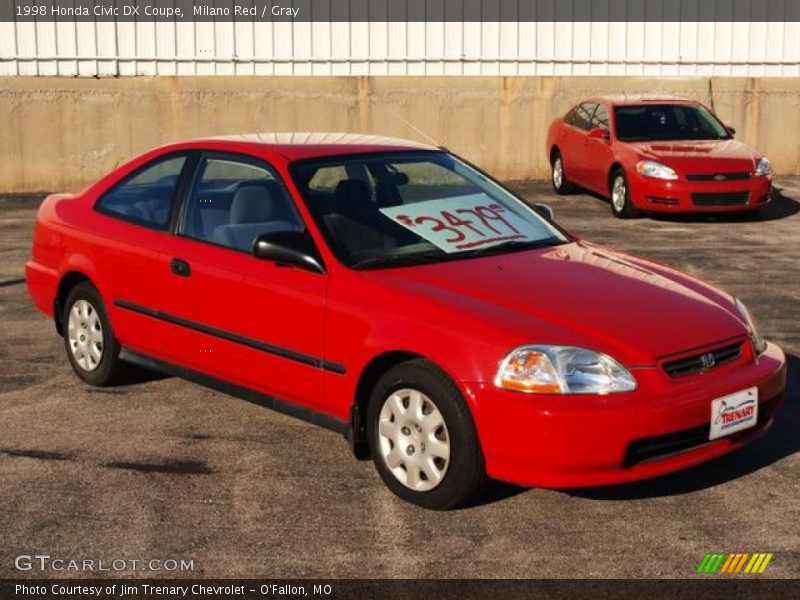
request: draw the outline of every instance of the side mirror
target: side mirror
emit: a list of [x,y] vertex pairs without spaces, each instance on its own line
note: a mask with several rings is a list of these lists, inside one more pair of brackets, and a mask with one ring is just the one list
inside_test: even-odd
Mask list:
[[269,260],[279,264],[292,266],[315,273],[326,273],[321,258],[308,232],[288,231],[283,231],[264,234],[256,238],[253,247],[253,255],[260,259]]
[[542,217],[549,222],[554,222],[554,214],[550,206],[545,204],[540,204],[538,203],[533,205],[533,209]]
[[726,126],[726,129],[732,138],[736,133],[736,129],[731,126]]
[[610,133],[608,129],[598,127],[591,129],[588,133],[589,138],[605,140],[606,141],[610,140]]

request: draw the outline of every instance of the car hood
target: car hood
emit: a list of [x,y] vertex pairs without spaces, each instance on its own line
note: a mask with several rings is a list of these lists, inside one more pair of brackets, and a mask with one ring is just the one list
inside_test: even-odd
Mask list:
[[611,354],[631,366],[653,365],[661,357],[746,335],[745,325],[736,317],[732,297],[698,280],[665,267],[584,242],[574,242],[549,248],[421,266],[392,269],[372,273],[391,280],[383,283],[438,303],[503,329],[516,344],[537,343],[586,346]]
[[707,172],[739,170],[752,172],[761,155],[746,145],[734,139],[722,140],[646,142],[635,142],[627,144],[644,159],[657,160],[685,172]]

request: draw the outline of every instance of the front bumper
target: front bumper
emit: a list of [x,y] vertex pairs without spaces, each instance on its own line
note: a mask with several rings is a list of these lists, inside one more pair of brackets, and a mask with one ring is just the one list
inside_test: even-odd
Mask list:
[[747,212],[761,209],[769,203],[771,194],[771,180],[769,176],[752,176],[748,179],[737,181],[689,181],[682,177],[673,181],[656,179],[632,174],[629,183],[632,203],[642,211],[673,213],[684,212]]
[[[755,362],[752,358],[722,366],[703,374],[672,380],[658,367],[634,370],[639,386],[634,392],[601,396],[591,395],[537,396],[498,389],[491,383],[467,384],[467,392],[473,403],[476,423],[485,457],[488,474],[494,478],[526,486],[557,488],[585,487],[627,482],[658,476],[686,468],[725,454],[757,438],[768,429],[783,399],[786,380],[785,356],[778,346],[769,343],[767,351]],[[756,426],[724,438],[708,441],[712,400],[754,386],[759,388],[759,418]]]

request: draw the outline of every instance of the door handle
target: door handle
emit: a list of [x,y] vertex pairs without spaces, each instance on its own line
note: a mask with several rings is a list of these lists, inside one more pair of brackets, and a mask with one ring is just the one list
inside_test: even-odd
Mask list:
[[191,270],[189,263],[181,259],[177,258],[173,258],[170,264],[171,272],[175,275],[179,276],[186,277],[190,276]]

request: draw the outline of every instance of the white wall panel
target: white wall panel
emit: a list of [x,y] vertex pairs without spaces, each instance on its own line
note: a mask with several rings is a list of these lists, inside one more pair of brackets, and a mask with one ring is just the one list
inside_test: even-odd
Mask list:
[[800,23],[784,23],[784,41],[783,52],[781,60],[786,60],[786,57],[793,57],[793,60],[786,61],[782,66],[781,75],[795,77],[800,76]]
[[[666,76],[800,76],[800,25],[796,22],[612,22],[597,20],[590,22],[466,22],[371,22],[201,22],[195,23],[153,22],[36,22],[0,23],[0,75],[120,76],[149,75],[629,75]],[[609,1],[598,0],[591,5],[599,20],[608,15]],[[665,0],[650,0],[657,13]]]

